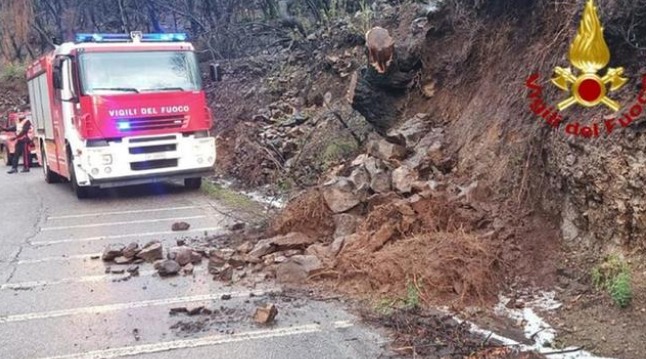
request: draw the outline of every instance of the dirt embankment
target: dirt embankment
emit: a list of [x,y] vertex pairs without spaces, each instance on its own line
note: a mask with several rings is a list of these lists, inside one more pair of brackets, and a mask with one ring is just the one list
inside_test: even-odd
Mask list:
[[[237,175],[251,185],[290,183],[281,189],[317,186],[294,199],[272,228],[278,233],[300,231],[319,236],[322,247],[326,270],[314,275],[349,293],[386,296],[404,293],[412,286],[426,303],[491,303],[512,284],[561,290],[559,296],[573,310],[589,304],[599,309],[611,304],[591,285],[590,272],[608,251],[615,250],[629,258],[644,247],[640,235],[644,216],[643,195],[639,190],[644,166],[642,120],[634,120],[632,127],[595,140],[566,136],[564,126],[578,120],[603,119],[604,108],[567,109],[563,127],[553,130],[531,112],[525,80],[533,73],[539,74],[545,100],[557,104],[566,95],[548,83],[556,66],[568,67],[567,54],[584,7],[574,4],[551,6],[540,2],[514,1],[489,3],[457,1],[424,16],[421,8],[384,6],[376,24],[388,29],[396,40],[399,52],[414,52],[422,64],[405,94],[395,104],[405,141],[376,137],[343,97],[352,84],[352,74],[366,64],[357,32],[349,25],[322,30],[305,40],[295,42],[292,53],[277,51],[277,62],[254,58],[228,65],[232,69],[253,65],[265,69],[253,75],[232,76],[227,80],[238,92],[216,98],[224,103],[245,103],[245,99],[260,99],[261,106],[224,109],[220,144],[224,153],[222,171]],[[631,103],[641,87],[640,51],[626,34],[625,27],[642,8],[627,9],[622,2],[602,3],[599,8],[612,58],[610,67],[624,66],[629,82],[612,96],[623,104]],[[316,156],[339,146],[339,137],[353,144],[324,160]],[[597,351],[615,355],[637,353],[633,340],[632,351],[616,352],[609,345],[597,344]],[[359,137],[358,143],[333,113],[339,114]],[[634,308],[623,312],[622,320],[640,313],[638,298]],[[631,268],[635,274],[644,271],[633,256]],[[627,338],[634,338],[629,329],[614,328]],[[422,123],[422,129],[410,132],[410,125],[416,121]],[[635,299],[643,295],[642,285],[635,285]],[[312,57],[299,58],[308,48],[313,45]],[[631,32],[642,33],[641,25],[633,25]],[[403,146],[401,152],[388,146]]]

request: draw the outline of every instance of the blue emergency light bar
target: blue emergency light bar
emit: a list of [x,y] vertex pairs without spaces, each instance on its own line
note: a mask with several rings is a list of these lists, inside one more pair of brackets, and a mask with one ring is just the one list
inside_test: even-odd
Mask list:
[[186,33],[156,33],[144,34],[140,33],[130,34],[108,34],[94,33],[92,34],[86,33],[76,34],[75,41],[77,43],[83,43],[92,42],[99,43],[122,42],[128,42],[132,41],[136,38],[142,42],[180,42],[187,41],[188,37]]

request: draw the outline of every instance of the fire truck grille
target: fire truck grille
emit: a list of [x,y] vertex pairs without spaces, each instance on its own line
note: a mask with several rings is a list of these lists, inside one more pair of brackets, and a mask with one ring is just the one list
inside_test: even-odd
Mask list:
[[182,128],[185,124],[187,119],[183,115],[178,117],[156,117],[134,118],[126,120],[120,120],[117,126],[121,132],[129,132],[153,130],[174,129]]
[[178,163],[178,159],[164,159],[160,160],[154,160],[139,162],[134,162],[130,163],[131,170],[138,171],[156,169],[173,167],[177,167]]
[[129,153],[132,154],[145,154],[163,152],[172,151],[176,151],[177,146],[175,145],[177,144],[166,144],[162,145],[149,146],[139,147],[135,147],[129,148]]

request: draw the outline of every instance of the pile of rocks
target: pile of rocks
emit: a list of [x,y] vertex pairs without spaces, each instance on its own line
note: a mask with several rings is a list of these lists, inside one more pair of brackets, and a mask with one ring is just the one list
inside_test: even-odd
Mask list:
[[[387,137],[372,140],[367,145],[367,153],[358,156],[345,171],[350,173],[346,176],[335,176],[321,186],[322,193],[329,208],[336,214],[345,213],[370,200],[372,196],[378,196],[393,192],[405,196],[416,194],[427,196],[432,192],[443,187],[444,173],[447,167],[451,167],[451,159],[444,156],[442,149],[444,136],[442,129],[432,129],[428,121],[428,114],[418,114],[396,129],[390,131]],[[339,221],[347,221],[347,216],[339,217]]]
[[294,232],[288,234],[260,240],[255,245],[251,242],[246,242],[234,249],[219,249],[211,251],[209,256],[208,269],[209,273],[214,275],[214,279],[222,281],[236,281],[246,276],[249,269],[253,272],[259,272],[268,267],[277,266],[277,275],[279,279],[287,281],[295,281],[302,280],[315,271],[322,268],[322,264],[317,257],[305,251],[316,244],[317,240],[302,233]]
[[[140,248],[138,243],[133,242],[128,245],[118,244],[111,244],[106,247],[101,257],[104,262],[108,262],[120,265],[136,265],[147,262],[154,263],[154,267],[161,276],[170,276],[178,274],[181,270],[184,274],[192,274],[194,269],[194,265],[200,263],[206,252],[205,250],[196,250],[182,245],[174,248],[171,248],[165,259],[162,243],[158,241],[151,241]],[[127,269],[132,274],[138,272],[138,266],[132,266]],[[123,269],[112,273],[123,273]]]

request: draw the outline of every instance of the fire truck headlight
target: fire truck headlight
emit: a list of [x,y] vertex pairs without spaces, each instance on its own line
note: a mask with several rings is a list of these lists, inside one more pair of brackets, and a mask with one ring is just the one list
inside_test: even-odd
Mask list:
[[197,163],[200,164],[201,164],[205,161],[204,160],[202,157],[198,157],[197,159]]
[[93,168],[91,171],[92,175],[98,175],[99,171],[99,169],[97,168]]
[[113,161],[112,155],[108,155],[110,154],[106,155],[102,155],[102,163],[104,166],[111,165]]
[[106,167],[105,166],[104,171],[106,174],[110,174],[112,171],[111,167]]

